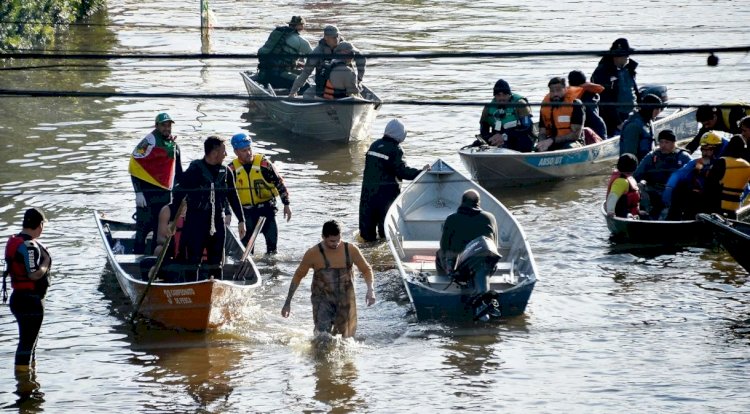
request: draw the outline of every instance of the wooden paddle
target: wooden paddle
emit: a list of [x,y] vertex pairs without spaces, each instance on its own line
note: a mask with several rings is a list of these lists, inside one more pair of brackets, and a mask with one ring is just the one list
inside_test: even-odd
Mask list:
[[253,267],[250,265],[250,261],[246,260],[249,255],[249,253],[253,250],[254,244],[266,220],[266,217],[260,217],[249,239],[244,252],[240,260],[240,263],[231,280],[245,280],[245,274],[250,270],[252,271]]
[[[169,228],[169,232],[162,249],[157,259],[156,265],[149,270],[149,280],[137,301],[136,306],[130,318],[130,323],[133,324],[143,302],[150,287],[159,271],[162,264],[169,250],[169,245],[175,232],[177,220],[183,215],[187,207],[184,199],[179,207],[176,215]],[[155,234],[154,237],[158,237]]]

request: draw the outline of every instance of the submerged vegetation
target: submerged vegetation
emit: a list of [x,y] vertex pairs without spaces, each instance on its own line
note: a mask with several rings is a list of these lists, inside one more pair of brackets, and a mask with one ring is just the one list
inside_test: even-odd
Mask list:
[[6,0],[0,2],[0,50],[14,50],[26,48],[49,48],[55,44],[57,34],[66,30],[69,24],[81,21],[105,6],[106,0]]

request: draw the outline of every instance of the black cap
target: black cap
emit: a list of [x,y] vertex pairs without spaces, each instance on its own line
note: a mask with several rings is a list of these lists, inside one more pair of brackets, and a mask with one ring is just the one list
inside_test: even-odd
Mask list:
[[674,133],[671,129],[666,129],[661,131],[658,135],[658,137],[657,141],[661,140],[665,140],[669,141],[676,142],[676,137]]
[[24,215],[22,227],[24,228],[37,229],[42,222],[48,222],[42,210],[38,208],[31,208],[26,211]]
[[568,82],[570,86],[577,86],[581,85],[586,82],[586,77],[584,73],[582,71],[578,70],[574,70],[568,73]]
[[627,38],[619,38],[615,40],[610,48],[610,55],[615,56],[629,56],[635,50],[630,47]]
[[495,84],[493,89],[493,93],[496,94],[500,92],[506,93],[507,94],[511,94],[511,89],[509,85],[505,80],[501,79],[499,79]]
[[618,159],[617,166],[618,171],[622,173],[631,173],[636,170],[638,165],[638,161],[635,155],[631,153],[625,153]]
[[659,108],[663,107],[661,98],[653,94],[647,94],[641,99],[640,104],[641,108],[650,109]]

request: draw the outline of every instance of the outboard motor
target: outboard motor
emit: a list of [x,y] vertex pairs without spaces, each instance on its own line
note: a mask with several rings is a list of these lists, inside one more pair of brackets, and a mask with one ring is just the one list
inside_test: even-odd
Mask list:
[[452,275],[455,282],[464,288],[467,294],[472,296],[468,302],[475,320],[489,320],[490,316],[500,316],[498,297],[498,293],[490,290],[489,285],[489,279],[494,272],[498,262],[502,257],[497,250],[497,246],[491,238],[481,236],[468,243],[465,249],[457,258],[456,269]]
[[641,97],[649,94],[653,94],[661,99],[663,104],[666,104],[668,101],[667,86],[663,85],[645,85],[639,89],[639,93]]

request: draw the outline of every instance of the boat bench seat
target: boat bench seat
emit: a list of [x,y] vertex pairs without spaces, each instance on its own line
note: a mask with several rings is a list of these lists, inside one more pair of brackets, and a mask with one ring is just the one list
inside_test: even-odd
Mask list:
[[117,230],[115,231],[111,231],[111,236],[113,240],[118,240],[116,239],[125,240],[134,239],[135,237],[135,231],[133,230]]
[[[426,272],[436,272],[435,256],[428,256],[414,255],[410,262],[402,262],[405,270],[417,273]],[[510,262],[499,262],[497,265],[496,270],[493,276],[504,276],[511,272],[513,268],[513,264]]]
[[122,266],[139,264],[143,259],[150,257],[155,257],[153,256],[149,256],[141,254],[115,254],[114,256],[116,261]]

